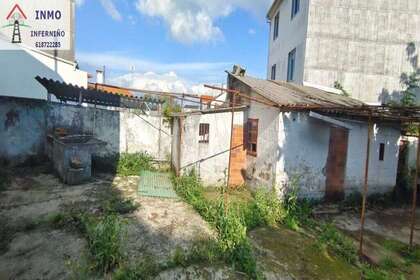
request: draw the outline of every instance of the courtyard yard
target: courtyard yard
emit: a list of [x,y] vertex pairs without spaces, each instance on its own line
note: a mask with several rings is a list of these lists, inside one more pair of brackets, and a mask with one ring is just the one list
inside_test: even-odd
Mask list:
[[[313,218],[310,207],[295,205],[283,205],[267,193],[253,194],[245,188],[228,192],[227,217],[224,212],[222,189],[204,189],[194,177],[185,176],[174,181],[178,197],[171,199],[139,196],[139,176],[115,176],[108,174],[96,174],[91,182],[76,186],[63,185],[46,164],[45,166],[13,169],[4,173],[0,195],[0,279],[252,279],[256,278],[277,279],[360,279],[362,273],[366,279],[418,279],[420,272],[420,251],[409,251],[405,245],[408,239],[408,210],[403,208],[369,211],[366,222],[366,251],[370,262],[359,262],[356,253],[358,230],[358,213],[355,209],[343,211],[336,214]],[[416,243],[420,242],[420,237],[418,233],[415,237]]]

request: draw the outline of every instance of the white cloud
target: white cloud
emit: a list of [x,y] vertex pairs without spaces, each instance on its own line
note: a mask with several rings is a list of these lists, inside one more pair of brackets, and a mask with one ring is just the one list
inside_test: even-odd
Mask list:
[[248,34],[251,35],[255,35],[256,34],[256,30],[252,28],[251,27],[248,31]]
[[148,16],[162,18],[165,23],[169,28],[173,38],[182,43],[209,42],[215,41],[223,39],[223,31],[216,25],[215,21],[219,18],[228,16],[236,9],[243,9],[260,16],[264,14],[273,0],[232,0],[230,1],[220,0],[138,0],[136,6],[139,12]]
[[77,52],[77,58],[78,62],[85,67],[95,68],[104,65],[113,71],[124,72],[132,71],[133,67],[138,72],[145,72],[166,73],[173,72],[180,73],[184,76],[198,80],[208,81],[213,82],[220,79],[218,77],[224,77],[224,70],[230,69],[232,63],[226,62],[200,62],[178,63],[163,63],[135,58],[119,53]]
[[122,19],[122,17],[119,11],[113,1],[114,0],[101,0],[100,2],[105,10],[114,20],[121,21]]
[[195,84],[178,76],[175,72],[170,72],[163,74],[159,74],[152,72],[147,72],[145,73],[135,73],[127,74],[115,77],[110,79],[109,82],[112,84],[130,88],[158,91],[169,92],[185,93],[204,94],[214,94],[215,92],[208,91],[210,89],[205,88],[203,84]]

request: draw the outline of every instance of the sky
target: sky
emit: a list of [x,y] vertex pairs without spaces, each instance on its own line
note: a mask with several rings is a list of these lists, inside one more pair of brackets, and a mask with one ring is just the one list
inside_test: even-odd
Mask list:
[[76,56],[80,69],[93,73],[102,66],[106,66],[106,82],[123,86],[145,89],[184,92],[204,93],[203,84],[226,84],[226,70],[231,70],[234,64],[239,64],[246,68],[249,75],[265,78],[268,48],[268,26],[265,16],[273,0],[76,0]]

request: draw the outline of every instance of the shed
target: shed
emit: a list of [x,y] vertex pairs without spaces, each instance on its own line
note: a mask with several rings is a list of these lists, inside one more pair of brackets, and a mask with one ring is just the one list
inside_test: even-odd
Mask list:
[[[362,191],[364,180],[368,133],[368,116],[362,108],[369,106],[355,99],[315,88],[279,81],[263,80],[243,75],[236,75],[228,73],[228,88],[241,93],[235,96],[235,103],[249,106],[244,117],[246,130],[245,137],[247,154],[246,183],[255,188],[263,186],[274,186],[281,195],[296,186],[301,197],[332,200],[342,199],[347,194]],[[374,120],[374,132],[371,143],[369,166],[370,172],[368,179],[370,193],[383,193],[391,191],[396,184],[401,129],[399,119],[383,113],[371,116]]]

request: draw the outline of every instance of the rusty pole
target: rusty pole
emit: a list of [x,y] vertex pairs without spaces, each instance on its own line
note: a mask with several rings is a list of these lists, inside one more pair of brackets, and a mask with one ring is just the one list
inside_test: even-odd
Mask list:
[[360,235],[359,242],[360,240],[359,249],[359,255],[363,257],[363,239],[364,227],[365,219],[366,205],[368,189],[368,181],[369,169],[370,151],[370,147],[372,135],[373,128],[372,117],[371,112],[369,115],[368,127],[367,148],[366,154],[365,173],[364,183],[363,196],[362,205],[361,218]]
[[418,177],[418,173],[420,162],[420,127],[418,127],[418,133],[417,138],[418,142],[417,147],[417,155],[415,173],[414,183],[413,188],[411,216],[410,240],[410,247],[413,247],[413,242],[415,223],[416,213],[417,199],[417,195]]
[[227,212],[228,202],[228,193],[229,185],[231,177],[231,167],[232,155],[233,141],[234,125],[235,105],[235,101],[236,93],[232,93],[232,102],[231,106],[232,108],[231,127],[230,144],[229,153],[228,172],[226,187],[224,194],[225,216]]

